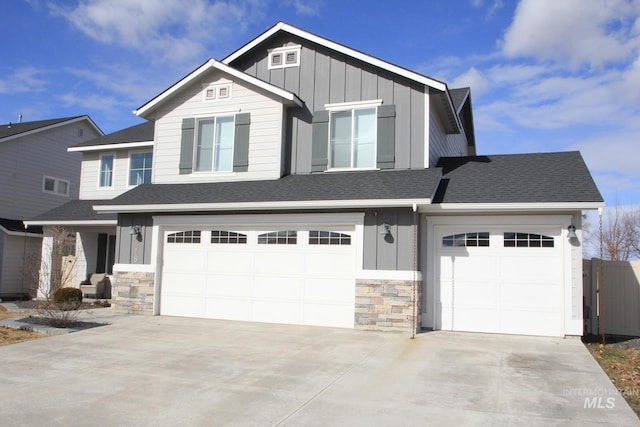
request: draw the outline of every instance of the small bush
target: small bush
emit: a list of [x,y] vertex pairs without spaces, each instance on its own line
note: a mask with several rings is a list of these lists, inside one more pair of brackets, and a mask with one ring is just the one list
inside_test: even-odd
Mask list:
[[63,287],[58,289],[54,292],[53,299],[55,304],[71,303],[75,302],[80,303],[82,302],[82,292],[80,289],[76,288]]

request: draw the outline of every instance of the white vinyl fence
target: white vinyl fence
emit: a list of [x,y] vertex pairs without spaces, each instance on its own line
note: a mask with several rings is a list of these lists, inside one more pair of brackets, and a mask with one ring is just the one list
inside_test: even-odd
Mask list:
[[[596,258],[589,260],[583,260],[584,316],[585,322],[585,334],[591,334],[598,335],[602,334],[615,335],[640,336],[640,261],[603,261]],[[602,267],[603,275],[599,274]]]

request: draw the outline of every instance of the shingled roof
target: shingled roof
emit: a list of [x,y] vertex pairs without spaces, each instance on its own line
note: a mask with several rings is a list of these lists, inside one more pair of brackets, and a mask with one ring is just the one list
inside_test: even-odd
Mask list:
[[16,123],[10,123],[0,124],[0,141],[5,138],[17,136],[27,133],[45,129],[48,127],[62,124],[66,122],[70,122],[77,121],[81,119],[88,119],[98,132],[102,133],[100,129],[94,124],[88,116],[74,116],[70,117],[35,121]]
[[73,146],[70,148],[85,147],[123,143],[153,141],[155,127],[154,122],[147,121],[100,137],[95,138]]
[[99,214],[93,210],[93,206],[104,200],[72,200],[24,222],[28,224],[40,224],[48,222],[66,222],[105,221],[111,220],[115,222],[117,218],[116,214]]
[[594,182],[592,177],[579,152],[569,152],[499,155],[464,157],[451,157],[441,158],[437,166],[443,168],[443,177],[433,203],[528,203],[577,202],[602,202],[603,199]]

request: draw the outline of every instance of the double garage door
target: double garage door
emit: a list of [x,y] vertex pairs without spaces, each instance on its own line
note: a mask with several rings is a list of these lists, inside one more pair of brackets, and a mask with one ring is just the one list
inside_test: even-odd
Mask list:
[[355,247],[353,226],[307,227],[277,225],[273,227],[245,228],[221,227],[175,227],[164,232],[164,242],[160,305],[161,314],[168,315],[263,322],[344,327],[353,327],[355,295]]
[[560,229],[513,227],[448,228],[443,226],[437,234],[437,255],[438,309],[443,330],[555,336],[563,336],[563,267]]

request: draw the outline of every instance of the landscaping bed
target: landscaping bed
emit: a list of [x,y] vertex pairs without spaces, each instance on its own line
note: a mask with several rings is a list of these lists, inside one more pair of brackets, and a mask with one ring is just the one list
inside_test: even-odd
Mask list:
[[[16,329],[5,327],[0,327],[0,346],[8,345],[46,337],[47,335],[31,331],[27,326],[25,329]],[[28,316],[28,313],[9,312],[4,307],[0,306],[0,320]]]

